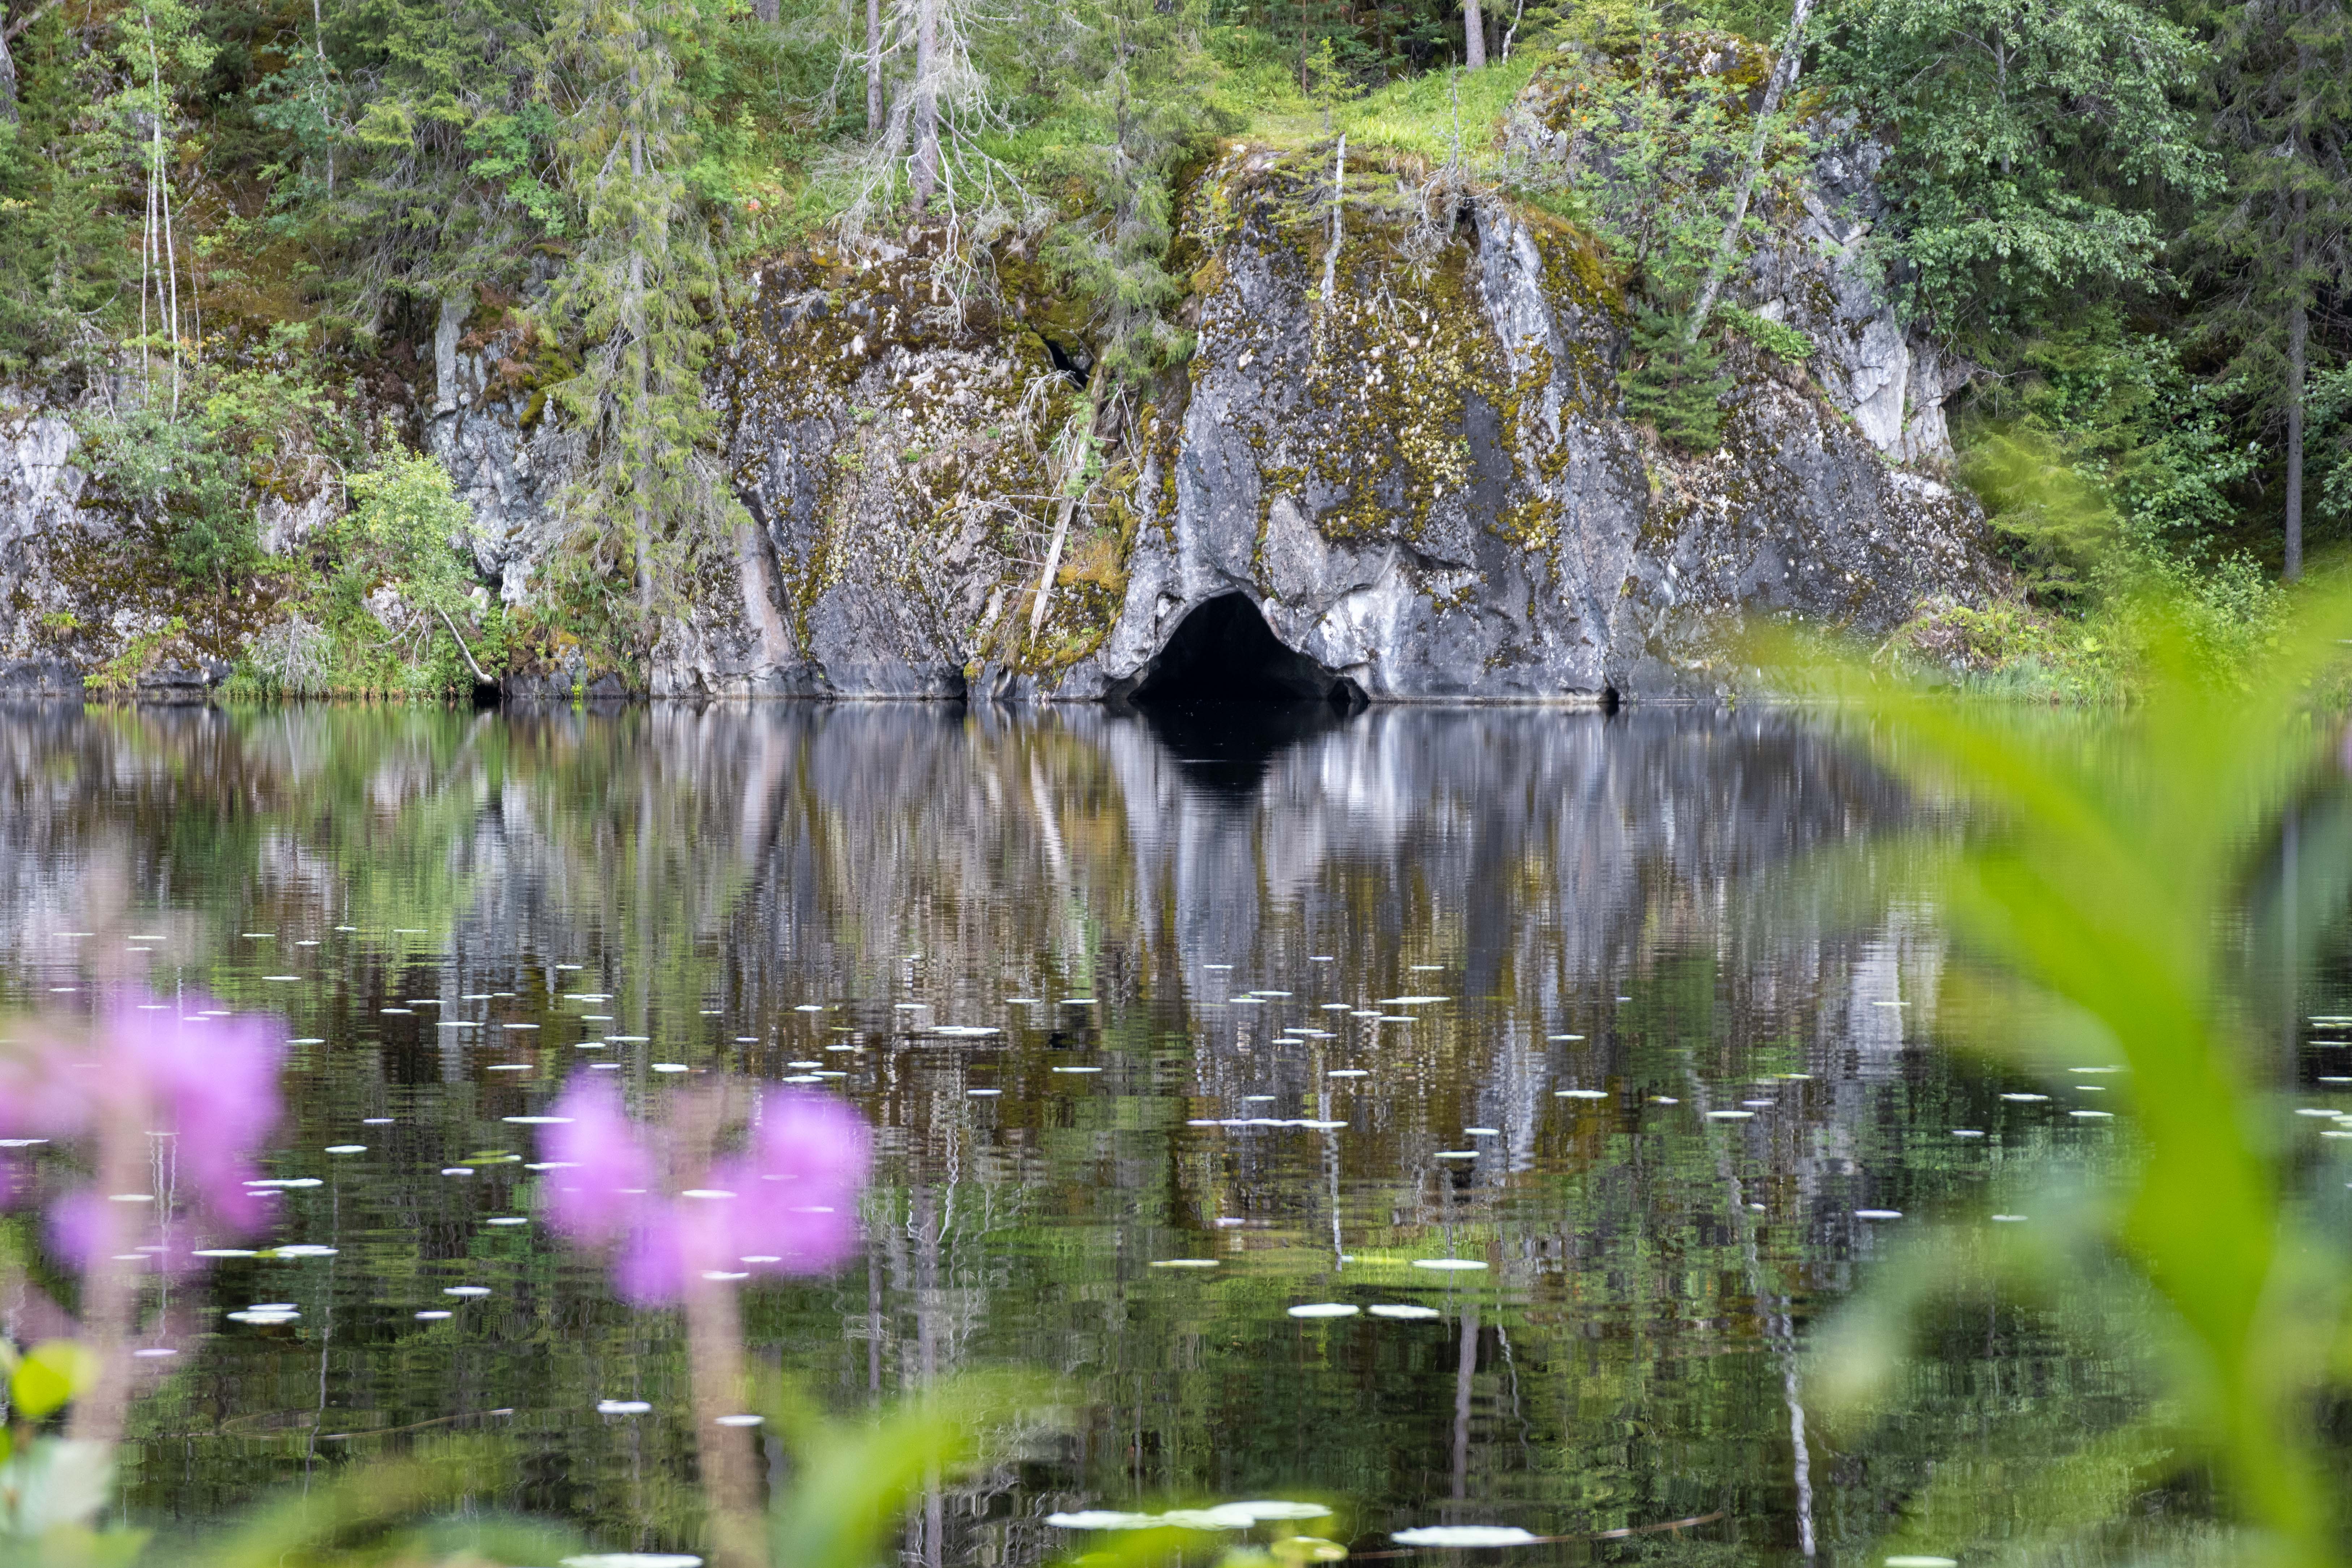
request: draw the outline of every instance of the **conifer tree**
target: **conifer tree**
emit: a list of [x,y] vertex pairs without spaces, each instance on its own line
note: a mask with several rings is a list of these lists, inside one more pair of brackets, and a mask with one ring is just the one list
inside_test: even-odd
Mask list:
[[586,437],[585,459],[564,500],[566,514],[585,548],[579,558],[601,576],[626,572],[634,580],[636,614],[647,626],[661,608],[660,594],[699,543],[732,520],[734,504],[707,449],[715,421],[702,401],[700,376],[713,341],[706,318],[718,315],[719,269],[709,230],[683,175],[693,153],[690,106],[678,80],[677,59],[719,16],[703,0],[569,0],[552,32],[550,55],[577,105],[563,126],[558,151],[582,209],[579,244],[550,293],[547,308],[560,331],[584,350],[581,371],[552,388],[551,397]]
[[2314,373],[2311,331],[2315,306],[2332,300],[2340,310],[2352,273],[2352,16],[2343,0],[2251,0],[2222,29],[2210,78],[2212,128],[2226,160],[2229,182],[2224,200],[2207,212],[2197,235],[2204,243],[2209,280],[2220,286],[2205,314],[2208,329],[2235,346],[2229,370],[2260,390],[2257,405],[2269,426],[2283,426],[2283,575],[2294,580],[2303,567],[2305,434]]

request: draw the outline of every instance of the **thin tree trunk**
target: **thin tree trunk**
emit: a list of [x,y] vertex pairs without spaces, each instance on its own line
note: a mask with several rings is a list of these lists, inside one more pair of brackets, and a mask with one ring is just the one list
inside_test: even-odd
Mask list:
[[[630,349],[635,405],[630,416],[642,424],[652,419],[647,405],[647,364],[651,352],[646,321],[644,257],[641,246],[630,256],[624,320],[632,339]],[[631,475],[628,480],[634,497],[635,560],[640,611],[650,616],[654,595],[649,511],[643,500],[645,475]],[[641,193],[644,187],[645,158],[642,121],[644,107],[638,97],[639,67],[632,60],[628,77],[631,94],[630,162],[633,179]],[[650,459],[651,452],[637,452],[640,460]],[[625,445],[634,449],[635,441]]]
[[1483,68],[1486,62],[1486,47],[1484,21],[1479,0],[1464,0],[1464,15],[1465,54],[1465,68],[1475,70]]
[[2291,252],[2293,273],[2287,322],[2287,375],[2284,576],[2289,582],[2298,581],[2303,568],[2304,459],[2307,342],[2307,309],[2304,289],[2305,193],[2298,189],[2294,199],[2294,228]]
[[[323,46],[323,19],[320,0],[312,0],[314,18],[314,44],[321,72],[322,91],[327,85],[330,68]],[[330,140],[327,151],[326,165],[327,174],[327,195],[331,204],[334,195],[336,178],[335,147]]]
[[869,135],[878,134],[882,128],[884,116],[883,86],[883,34],[881,0],[866,0],[866,131]]
[[7,46],[5,35],[0,35],[0,120],[11,124],[19,123],[19,111],[17,100],[17,77],[13,57]]
[[1763,159],[1771,121],[1797,76],[1801,61],[1803,31],[1813,0],[1794,0],[1788,31],[1756,115],[1748,150],[1731,211],[1684,331],[1685,342],[1695,343],[1704,330],[1727,278]]
[[1083,471],[1088,443],[1100,418],[1104,395],[1110,380],[1097,363],[1085,426],[1067,447],[1065,463],[1058,465],[1057,484],[1063,492],[1057,506],[1056,521],[1033,605],[1030,634],[1033,644],[1040,634],[1047,614],[1051,595],[1077,498],[1067,491],[1072,476]]
[[918,0],[917,47],[914,89],[913,128],[915,140],[913,179],[914,205],[919,214],[924,210],[938,184],[939,162],[936,52],[939,0]]
[[163,133],[164,102],[160,76],[160,57],[150,37],[151,68],[154,95],[154,126],[152,141],[153,184],[160,196],[164,289],[160,291],[167,307],[165,322],[171,343],[172,418],[176,421],[180,399],[180,334],[176,277],[176,247],[173,240]]

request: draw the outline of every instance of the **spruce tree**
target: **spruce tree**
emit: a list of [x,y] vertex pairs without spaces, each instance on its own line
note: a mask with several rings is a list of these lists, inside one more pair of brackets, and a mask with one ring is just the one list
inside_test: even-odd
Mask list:
[[579,244],[550,292],[546,308],[559,331],[583,351],[581,370],[551,389],[553,402],[587,437],[587,454],[563,501],[583,550],[573,558],[601,578],[625,573],[634,579],[636,616],[646,629],[664,607],[660,595],[700,543],[733,517],[734,503],[708,449],[716,420],[702,400],[701,378],[719,311],[719,268],[709,227],[684,177],[693,155],[691,105],[678,80],[677,57],[721,17],[715,0],[568,0],[551,37],[551,58],[575,96],[558,144],[568,179],[582,206]]
[[2226,199],[2207,210],[2196,230],[2214,295],[2204,314],[2207,328],[2233,349],[2228,370],[2257,389],[2257,408],[2266,426],[2283,430],[2283,574],[2299,577],[2303,563],[2305,430],[2315,367],[2311,335],[2315,306],[2344,300],[2352,261],[2352,14],[2343,0],[2251,0],[2221,30],[2210,79],[2211,127],[2227,165]]
[[1619,378],[1627,417],[1650,423],[1666,446],[1687,454],[1711,451],[1719,445],[1722,414],[1719,398],[1727,384],[1719,366],[1719,353],[1708,337],[1685,338],[1681,314],[1675,310],[1639,309],[1632,330],[1636,358]]

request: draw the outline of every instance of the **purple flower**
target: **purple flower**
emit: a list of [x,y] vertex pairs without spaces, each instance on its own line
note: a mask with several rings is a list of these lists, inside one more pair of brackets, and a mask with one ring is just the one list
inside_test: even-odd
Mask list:
[[766,1093],[753,1106],[748,1149],[694,1168],[676,1169],[670,1129],[630,1122],[615,1089],[607,1080],[576,1079],[552,1110],[570,1121],[549,1132],[546,1212],[554,1227],[590,1247],[618,1245],[614,1280],[624,1298],[641,1305],[677,1301],[693,1279],[766,1273],[811,1274],[831,1269],[854,1252],[857,1244],[857,1199],[870,1163],[870,1132],[854,1109],[829,1098],[787,1090]]
[[[50,1234],[61,1253],[84,1267],[129,1246],[131,1234],[158,1235],[183,1210],[205,1228],[235,1234],[249,1233],[267,1216],[263,1199],[247,1184],[255,1173],[249,1156],[279,1118],[278,1076],[284,1049],[283,1031],[274,1019],[194,1016],[214,1007],[208,997],[191,997],[184,1014],[140,1008],[141,992],[113,1002],[87,1040],[52,1037],[0,1057],[0,1135],[68,1141],[95,1139],[100,1184],[71,1191],[50,1205]],[[191,1262],[183,1246],[160,1251],[149,1251],[169,1268]],[[134,1190],[118,1194],[100,1190],[110,1178]]]

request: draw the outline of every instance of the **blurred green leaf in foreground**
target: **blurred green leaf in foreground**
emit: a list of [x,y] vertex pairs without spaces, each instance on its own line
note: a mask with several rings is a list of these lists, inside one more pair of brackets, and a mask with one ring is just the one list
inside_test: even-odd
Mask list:
[[[2316,1237],[2294,1202],[2276,1061],[2263,1058],[2249,1017],[2278,974],[2284,931],[2315,931],[2321,910],[2265,928],[2248,918],[2269,900],[2301,900],[2317,868],[2344,882],[2343,791],[2326,788],[2341,725],[2315,697],[2352,633],[2352,589],[2337,584],[2305,599],[2270,658],[2241,684],[2215,681],[2184,634],[2159,639],[2146,696],[2118,721],[2092,728],[2042,722],[2000,704],[1961,702],[1871,678],[1853,665],[1797,658],[1784,666],[1863,715],[1881,759],[1931,797],[1959,795],[1978,826],[1961,833],[1930,813],[1918,892],[1943,913],[1964,963],[1947,975],[1942,1016],[1965,1042],[2053,1078],[2078,1063],[2121,1065],[2111,1083],[2126,1163],[2113,1182],[2066,1195],[2050,1184],[2034,1226],[1939,1232],[1909,1258],[1889,1263],[1818,1342],[1811,1387],[1837,1434],[1851,1444],[1893,1394],[1902,1348],[1937,1300],[1988,1290],[2037,1294],[2064,1315],[2074,1291],[2104,1292],[2095,1311],[2074,1300],[2072,1327],[2146,1359],[2155,1371],[2140,1418],[2085,1437],[2065,1464],[2031,1474],[2000,1464],[1981,1443],[1939,1472],[1880,1552],[1951,1553],[1990,1542],[1987,1507],[2042,1529],[2044,1548],[2117,1522],[2150,1493],[2217,1482],[2229,1524],[2201,1539],[2200,1554],[2304,1567],[2339,1561],[2338,1467],[2315,1418],[2344,1308],[2340,1244]],[[2283,820],[2293,810],[2303,830],[2305,876],[2280,890],[2264,886]]]

